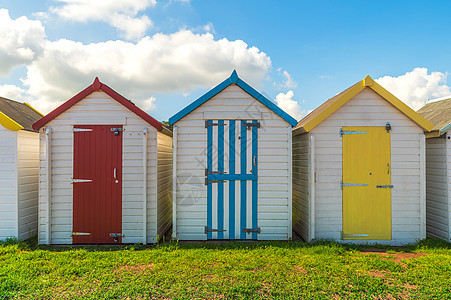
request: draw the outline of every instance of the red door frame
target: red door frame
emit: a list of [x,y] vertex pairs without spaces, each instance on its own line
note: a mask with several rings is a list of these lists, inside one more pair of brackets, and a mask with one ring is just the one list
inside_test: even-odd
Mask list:
[[73,244],[99,244],[122,243],[121,237],[114,238],[109,234],[122,234],[122,125],[75,125],[74,130],[73,191]]

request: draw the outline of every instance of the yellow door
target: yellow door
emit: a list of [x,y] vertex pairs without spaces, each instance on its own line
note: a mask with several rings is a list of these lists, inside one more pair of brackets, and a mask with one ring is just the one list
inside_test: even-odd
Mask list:
[[342,127],[343,165],[343,179],[342,183],[343,195],[343,239],[374,240],[391,240],[391,169],[390,134],[385,127]]

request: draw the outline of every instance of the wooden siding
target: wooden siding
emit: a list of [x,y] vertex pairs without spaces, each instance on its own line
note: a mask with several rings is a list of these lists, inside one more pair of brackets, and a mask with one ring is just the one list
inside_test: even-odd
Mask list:
[[177,159],[176,212],[175,220],[177,225],[174,235],[179,240],[206,240],[205,228],[207,224],[207,190],[204,182],[205,178],[207,142],[207,137],[205,125],[205,117],[210,118],[215,115],[223,116],[226,111],[228,119],[251,119],[260,116],[261,127],[259,131],[258,152],[259,161],[258,210],[258,226],[262,229],[257,239],[264,240],[287,240],[291,235],[291,228],[289,220],[289,192],[289,154],[288,123],[252,97],[236,85],[231,85],[176,123],[177,129]]
[[391,179],[394,186],[392,190],[392,240],[383,243],[398,244],[410,243],[422,238],[422,203],[424,203],[420,186],[426,184],[421,181],[420,152],[424,135],[422,129],[407,117],[369,88],[365,88],[358,94],[321,123],[311,131],[315,136],[315,170],[316,182],[315,192],[316,196],[315,205],[315,238],[340,240],[340,233],[342,229],[342,192],[340,188],[340,182],[342,178],[342,141],[339,135],[339,129],[344,126],[384,126],[389,121],[392,127],[391,136],[391,167],[392,175]]
[[172,223],[172,175],[173,171],[172,168],[172,138],[162,133],[158,132],[157,137],[157,172],[158,176],[157,187],[157,232],[160,239],[168,230]]
[[18,229],[19,239],[22,240],[35,236],[37,233],[38,211],[38,202],[39,158],[39,133],[24,131],[19,131],[18,134]]
[[17,181],[17,152],[18,136],[17,132],[7,129],[0,125],[0,221],[0,240],[3,240],[9,237],[18,237],[17,218],[17,194],[18,190]]
[[427,139],[426,150],[426,164],[427,168],[426,175],[426,182],[427,204],[426,208],[427,214],[427,233],[430,235],[447,239],[449,238],[449,227],[448,204],[448,188],[447,167],[446,138],[431,138]]
[[448,241],[450,241],[451,243],[451,130],[446,133],[446,139],[447,159],[447,169],[448,189],[448,220],[449,228],[448,233],[449,231]]
[[310,228],[309,224],[310,220],[310,184],[311,186],[310,177],[310,134],[308,133],[293,136],[293,205],[293,230],[307,242],[309,239],[309,232]]
[[[68,244],[72,243],[71,235],[72,231],[72,195],[73,133],[72,129],[74,124],[97,125],[123,125],[125,130],[123,134],[123,160],[122,205],[123,243],[141,243],[143,239],[143,213],[143,189],[142,185],[143,177],[143,129],[148,128],[147,180],[148,234],[147,242],[151,243],[156,242],[157,232],[157,217],[156,213],[157,197],[157,165],[156,161],[157,153],[157,130],[103,92],[94,92],[48,123],[45,127],[51,127],[52,131],[51,140],[52,173],[51,230],[51,244]],[[45,139],[44,134],[45,128],[41,128],[40,165],[39,222],[39,243],[46,243],[46,224],[47,220],[46,203],[47,194],[45,181],[46,170]]]

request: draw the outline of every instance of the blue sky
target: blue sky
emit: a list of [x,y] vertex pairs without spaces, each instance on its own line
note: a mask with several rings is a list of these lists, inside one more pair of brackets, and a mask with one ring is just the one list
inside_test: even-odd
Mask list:
[[419,108],[427,99],[451,95],[448,73],[451,69],[451,41],[449,37],[451,1],[194,1],[122,0],[120,5],[112,1],[64,0],[24,1],[1,0],[0,8],[4,9],[0,15],[0,60],[0,96],[29,102],[46,113],[91,83],[95,76],[126,97],[131,99],[159,120],[165,120],[224,79],[236,68],[240,77],[297,118],[320,105],[324,101],[362,79],[368,74],[413,108]]

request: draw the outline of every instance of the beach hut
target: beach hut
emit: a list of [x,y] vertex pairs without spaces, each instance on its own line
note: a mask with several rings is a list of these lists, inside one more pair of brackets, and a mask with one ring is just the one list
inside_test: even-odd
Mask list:
[[32,124],[43,116],[26,103],[20,103],[15,101],[0,97],[0,241],[12,237],[22,240],[35,236],[37,231],[38,210],[37,212],[38,194],[39,134],[32,129]]
[[426,217],[427,233],[432,236],[439,237],[451,242],[451,96],[429,101],[418,111],[421,115],[430,121],[434,126],[430,133],[426,134]]
[[172,133],[160,123],[122,96],[97,79],[88,87],[35,123],[32,128],[41,131],[40,158],[39,238],[39,244],[73,244],[154,243],[170,228],[172,219]]
[[174,128],[174,179],[178,182],[174,186],[173,211],[173,237],[180,240],[206,240],[217,239],[246,240],[284,240],[291,239],[291,155],[291,131],[297,122],[277,106],[239,78],[235,70],[231,76],[169,119]]
[[301,120],[293,131],[293,228],[304,240],[327,239],[352,243],[380,243],[398,245],[414,242],[426,238],[425,215],[425,131],[432,129],[432,124],[367,76],[366,78],[328,100]]

